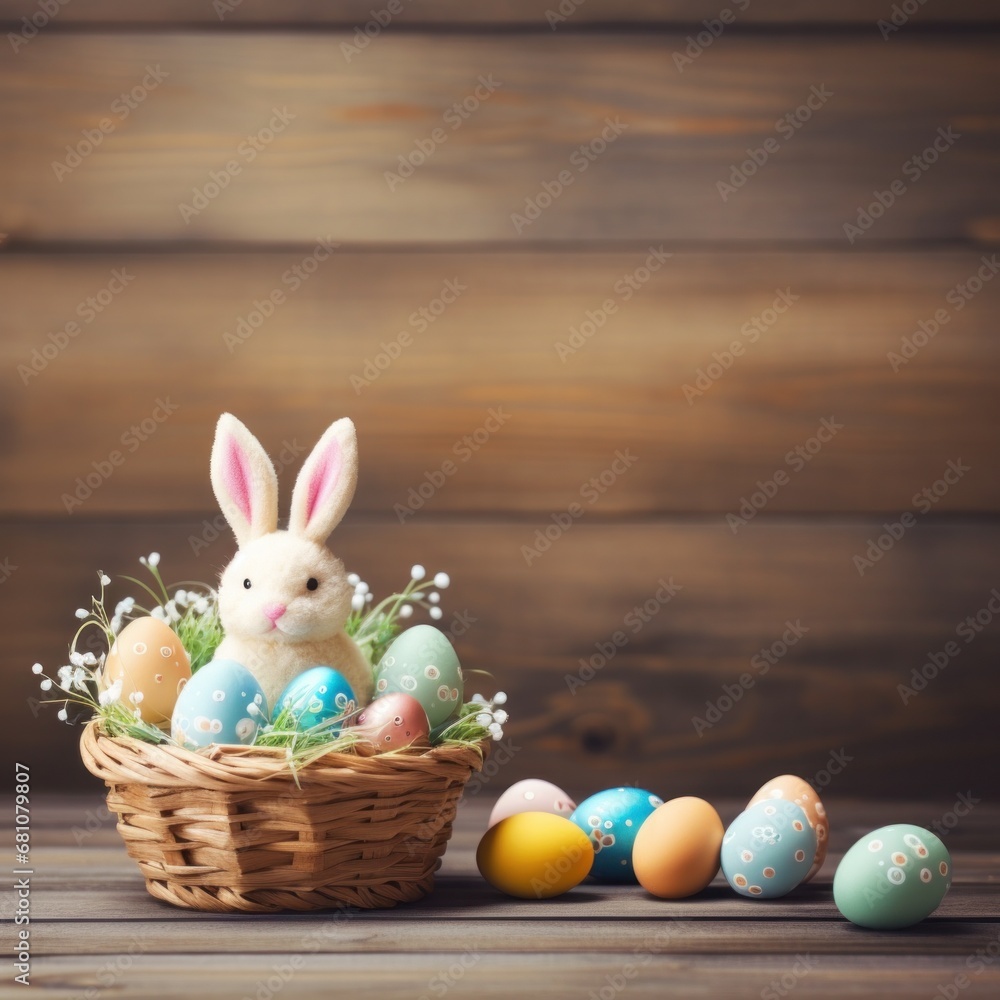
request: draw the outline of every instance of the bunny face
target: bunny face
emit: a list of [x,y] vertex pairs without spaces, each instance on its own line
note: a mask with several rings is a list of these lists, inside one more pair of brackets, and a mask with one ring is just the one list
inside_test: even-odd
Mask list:
[[277,531],[248,542],[237,554],[223,573],[219,593],[219,611],[226,634],[243,638],[291,644],[327,639],[341,630],[350,614],[353,589],[347,581],[343,564],[324,546],[291,532]]

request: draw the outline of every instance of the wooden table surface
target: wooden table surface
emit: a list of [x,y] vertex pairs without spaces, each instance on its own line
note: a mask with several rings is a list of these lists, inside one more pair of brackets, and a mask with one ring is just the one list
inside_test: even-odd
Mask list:
[[[36,797],[31,811],[31,991],[23,996],[282,998],[363,994],[381,998],[534,996],[608,1000],[664,995],[773,998],[818,996],[962,998],[1000,995],[1000,810],[980,802],[963,818],[926,803],[830,802],[832,854],[814,882],[773,903],[741,899],[718,878],[703,894],[681,903],[656,900],[637,887],[584,884],[561,898],[540,902],[512,900],[491,889],[478,875],[473,854],[491,805],[482,796],[463,803],[434,894],[425,901],[386,911],[274,916],[218,916],[177,909],[151,898],[98,797]],[[866,831],[893,821],[928,823],[936,819],[955,828],[944,837],[953,855],[954,885],[937,913],[917,927],[892,933],[860,930],[841,919],[832,901],[831,880],[842,852]],[[6,942],[14,941],[14,894],[6,885],[2,900]],[[0,997],[19,996],[8,959]],[[724,822],[735,817],[738,802],[718,803]]]

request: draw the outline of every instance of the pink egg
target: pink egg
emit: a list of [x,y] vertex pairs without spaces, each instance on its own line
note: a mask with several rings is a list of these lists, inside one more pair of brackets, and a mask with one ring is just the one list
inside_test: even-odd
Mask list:
[[497,801],[490,815],[489,827],[513,815],[526,812],[545,812],[568,817],[576,808],[576,803],[559,787],[543,779],[532,778],[519,781],[506,790]]
[[429,734],[429,723],[425,710],[413,696],[400,692],[391,692],[370,703],[356,718],[352,731],[363,736],[365,743],[378,754],[405,748],[421,741],[426,741]]

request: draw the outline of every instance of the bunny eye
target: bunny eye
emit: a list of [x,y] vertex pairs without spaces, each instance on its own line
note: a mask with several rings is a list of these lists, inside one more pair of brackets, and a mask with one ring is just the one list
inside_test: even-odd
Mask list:
[[309,591],[314,591],[318,588],[319,584],[318,580],[312,577],[308,579],[306,586]]
[[248,590],[251,589],[252,584],[249,578],[245,578],[247,579],[244,579],[243,584],[244,588]]

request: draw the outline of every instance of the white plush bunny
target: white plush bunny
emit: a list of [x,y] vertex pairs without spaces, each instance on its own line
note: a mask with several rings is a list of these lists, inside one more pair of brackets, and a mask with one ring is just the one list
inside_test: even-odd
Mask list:
[[372,669],[358,647],[344,630],[353,594],[342,562],[324,545],[329,535],[341,520],[354,495],[357,477],[357,442],[354,424],[346,417],[331,424],[305,462],[294,486],[288,530],[277,530],[278,484],[274,467],[260,443],[240,421],[227,412],[218,422],[211,460],[211,479],[215,495],[239,545],[237,554],[222,573],[219,590],[219,609],[225,636],[215,655],[244,664],[261,684],[272,712],[277,710],[276,700],[289,681],[310,667],[322,664],[340,671],[350,683],[362,707],[370,701],[373,691]]

